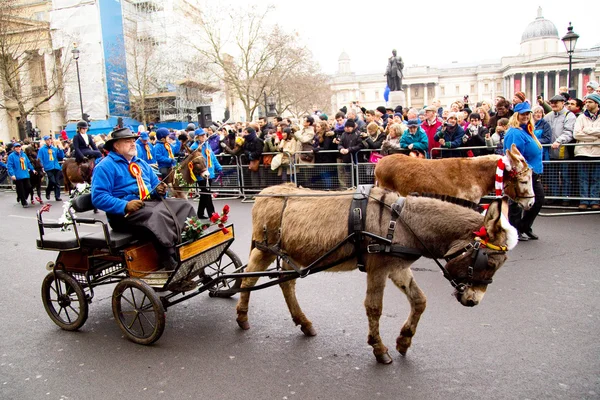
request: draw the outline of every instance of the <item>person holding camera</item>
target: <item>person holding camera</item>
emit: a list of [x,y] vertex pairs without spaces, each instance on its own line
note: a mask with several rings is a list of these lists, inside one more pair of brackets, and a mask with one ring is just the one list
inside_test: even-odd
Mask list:
[[[462,145],[463,143],[462,139],[465,133],[462,127],[458,125],[457,113],[451,112],[448,116],[448,120],[439,128],[434,137],[434,140],[437,140],[442,148],[451,149],[455,149]],[[457,151],[441,151],[441,157],[459,157],[462,155]]]
[[[364,146],[361,138],[356,131],[356,123],[352,120],[346,120],[344,128],[344,132],[339,140],[336,139],[338,143],[338,149],[340,154],[337,160],[338,164],[349,164],[353,162],[355,156]],[[347,188],[351,186],[350,172],[351,168],[345,165],[340,165],[338,168],[338,176],[340,184],[343,188]]]
[[[473,147],[486,146],[485,138],[490,136],[489,135],[488,129],[483,126],[479,113],[470,113],[469,120],[469,124],[462,139],[463,143],[463,147]],[[487,149],[470,149],[465,151],[465,156],[472,157],[489,153]]]

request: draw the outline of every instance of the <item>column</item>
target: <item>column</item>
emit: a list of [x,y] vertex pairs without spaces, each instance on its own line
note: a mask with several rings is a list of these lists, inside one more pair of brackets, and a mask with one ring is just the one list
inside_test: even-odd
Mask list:
[[543,74],[544,74],[543,79],[544,80],[543,85],[543,90],[544,98],[545,100],[550,98],[548,94],[548,71],[544,71]]
[[407,84],[406,97],[406,102],[405,107],[410,107],[411,105],[411,85],[409,84]]
[[550,98],[557,94],[559,94],[560,80],[560,71],[556,71],[555,74],[555,92],[552,96],[548,96],[548,98]]
[[576,89],[577,89],[577,97],[578,97],[582,98],[585,88],[582,87],[583,81],[583,70],[580,69],[578,75],[578,81]]
[[532,87],[531,100],[532,104],[536,104],[537,90],[537,74],[535,71],[532,75]]
[[[60,86],[59,77],[56,71],[57,69],[55,55],[52,49],[49,49],[44,52],[44,62],[46,82],[49,91],[53,91]],[[60,132],[60,128],[64,123],[60,110],[61,110],[63,103],[61,98],[62,94],[59,89],[56,93],[48,102],[51,129],[55,134]]]
[[526,98],[529,98],[530,96],[531,95],[527,93],[526,80],[526,73],[522,73],[521,76],[521,91],[526,94]]
[[507,93],[507,97],[506,97],[509,102],[511,102],[514,95],[515,79],[515,75],[513,74],[514,75],[510,75],[510,79],[509,90]]
[[[4,143],[8,143],[11,138],[11,131],[10,116],[8,112],[4,107],[0,107],[0,138]],[[0,99],[4,98],[3,86],[4,85],[0,84]]]
[[428,83],[425,83],[424,86],[424,92],[423,96],[424,100],[424,106],[427,106],[428,104]]

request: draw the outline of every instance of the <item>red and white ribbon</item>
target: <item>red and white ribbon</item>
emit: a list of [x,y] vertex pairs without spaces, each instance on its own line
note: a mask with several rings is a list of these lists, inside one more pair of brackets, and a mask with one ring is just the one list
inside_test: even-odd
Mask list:
[[503,179],[505,167],[508,163],[508,159],[504,155],[502,158],[498,160],[495,179],[495,195],[498,197],[502,197],[503,193],[504,186],[503,185]]

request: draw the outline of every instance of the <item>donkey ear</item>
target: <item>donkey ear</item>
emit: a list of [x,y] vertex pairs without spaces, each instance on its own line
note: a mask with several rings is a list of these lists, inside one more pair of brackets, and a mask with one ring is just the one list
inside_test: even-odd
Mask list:
[[502,229],[501,216],[502,218],[502,200],[498,199],[491,203],[488,208],[484,220],[484,226],[491,240],[493,240]]
[[506,154],[511,167],[506,169],[518,171],[525,167],[524,163],[524,159],[515,144],[513,143],[510,149],[507,149]]

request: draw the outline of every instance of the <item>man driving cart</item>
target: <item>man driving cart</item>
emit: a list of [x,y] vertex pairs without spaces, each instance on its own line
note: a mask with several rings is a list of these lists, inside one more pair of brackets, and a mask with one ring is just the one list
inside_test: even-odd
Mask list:
[[137,157],[136,141],[139,137],[127,128],[120,128],[110,133],[104,148],[110,152],[106,158],[95,167],[92,179],[91,192],[92,202],[95,207],[106,212],[109,224],[114,231],[132,233],[142,239],[152,240],[158,253],[161,266],[169,271],[177,266],[174,246],[181,241],[181,231],[187,218],[195,216],[195,210],[186,200],[164,199],[166,185],[160,182],[148,164]]

